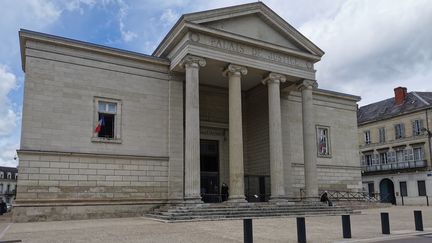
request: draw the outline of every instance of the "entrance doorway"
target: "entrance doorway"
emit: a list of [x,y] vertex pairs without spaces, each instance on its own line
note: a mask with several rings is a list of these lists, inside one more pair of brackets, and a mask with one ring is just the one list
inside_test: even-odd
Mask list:
[[393,182],[389,179],[385,178],[380,183],[380,201],[384,203],[389,203],[396,204],[396,199],[394,193],[394,186]]
[[221,200],[219,184],[219,144],[217,140],[200,140],[200,154],[201,186],[200,184],[202,200],[206,203],[213,203],[220,202]]

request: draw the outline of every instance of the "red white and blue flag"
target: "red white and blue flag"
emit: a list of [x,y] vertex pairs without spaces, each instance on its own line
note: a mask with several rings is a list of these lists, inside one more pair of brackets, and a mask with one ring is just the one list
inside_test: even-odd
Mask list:
[[99,133],[101,129],[105,124],[105,122],[104,117],[101,117],[100,120],[99,120],[97,125],[95,129],[95,133]]

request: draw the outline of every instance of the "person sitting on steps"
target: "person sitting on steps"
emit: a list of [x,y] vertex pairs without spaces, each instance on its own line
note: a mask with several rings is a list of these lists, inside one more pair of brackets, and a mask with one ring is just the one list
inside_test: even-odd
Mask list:
[[329,198],[328,197],[328,193],[327,191],[323,191],[325,192],[321,195],[320,200],[322,202],[324,202],[328,204],[328,206],[333,206],[333,205]]

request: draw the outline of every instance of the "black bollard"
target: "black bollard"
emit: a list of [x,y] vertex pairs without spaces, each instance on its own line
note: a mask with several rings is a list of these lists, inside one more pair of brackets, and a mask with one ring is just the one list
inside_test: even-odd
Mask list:
[[389,217],[389,213],[385,212],[382,212],[381,215],[382,234],[390,234],[390,230]]
[[426,196],[427,206],[429,206],[429,201],[428,196]]
[[402,206],[404,206],[404,197],[401,195]]
[[423,231],[422,213],[420,210],[419,210],[414,210],[415,227],[415,230],[418,231]]
[[253,234],[252,223],[252,219],[243,219],[244,233],[244,243],[253,243]]
[[297,222],[297,229],[298,243],[306,243],[306,233],[305,218],[303,217],[298,217],[296,218]]
[[343,238],[351,238],[351,230],[350,219],[350,215],[342,215],[342,222],[343,234]]

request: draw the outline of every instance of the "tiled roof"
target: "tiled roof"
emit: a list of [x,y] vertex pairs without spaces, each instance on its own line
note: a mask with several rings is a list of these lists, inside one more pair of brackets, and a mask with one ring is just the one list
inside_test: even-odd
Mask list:
[[359,125],[369,122],[385,119],[397,116],[401,114],[430,107],[432,107],[432,92],[413,92],[415,91],[407,93],[406,99],[404,103],[400,105],[396,105],[394,97],[364,106],[359,108],[357,115],[357,120]]

